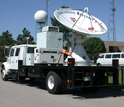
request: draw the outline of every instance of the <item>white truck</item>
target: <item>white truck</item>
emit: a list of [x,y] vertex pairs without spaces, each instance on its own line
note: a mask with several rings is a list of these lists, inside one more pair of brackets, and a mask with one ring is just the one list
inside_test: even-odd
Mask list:
[[[118,71],[117,67],[106,67],[88,66],[86,61],[87,57],[85,54],[80,53],[80,56],[76,55],[77,54],[73,53],[69,56],[65,50],[63,53],[63,34],[59,31],[57,27],[48,27],[47,29],[43,28],[42,32],[37,34],[37,45],[31,45],[27,44],[23,45],[18,45],[12,46],[9,55],[7,59],[7,61],[2,64],[1,76],[4,81],[11,79],[21,80],[25,80],[25,78],[36,79],[42,78],[46,78],[46,85],[48,92],[53,94],[63,92],[66,88],[70,89],[77,88],[86,89],[86,90],[90,89],[90,91],[96,90],[101,87],[105,87],[109,86],[108,80],[109,76],[113,76],[113,80],[111,86],[115,86],[119,85],[118,82]],[[75,52],[79,49],[77,47],[73,50],[75,50]],[[78,58],[81,59],[78,63]],[[86,66],[81,66],[81,64],[83,64]],[[74,56],[78,56],[76,59]]]
[[102,53],[101,56],[100,55],[96,62],[97,66],[111,66],[115,63],[113,62],[118,62],[118,65],[123,67],[124,65],[124,52],[116,52],[112,53]]

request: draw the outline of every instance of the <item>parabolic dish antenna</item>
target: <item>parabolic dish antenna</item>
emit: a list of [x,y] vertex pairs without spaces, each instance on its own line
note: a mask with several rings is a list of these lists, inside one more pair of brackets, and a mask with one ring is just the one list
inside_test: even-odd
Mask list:
[[40,10],[36,12],[34,16],[35,21],[38,23],[45,23],[47,21],[48,17],[47,13],[45,11],[41,10]]
[[56,10],[55,9],[54,15],[57,20],[62,24],[70,29],[72,29],[74,31],[82,33],[86,35],[99,35],[103,34],[107,32],[107,28],[105,24],[97,18],[93,16],[88,13],[88,9],[87,6],[84,10],[84,11],[77,10],[73,10],[68,8],[63,8]]

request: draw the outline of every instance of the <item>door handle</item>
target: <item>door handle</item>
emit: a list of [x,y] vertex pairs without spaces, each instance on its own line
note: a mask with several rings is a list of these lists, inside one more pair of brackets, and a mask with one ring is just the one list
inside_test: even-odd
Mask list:
[[54,56],[51,56],[51,58],[54,58]]

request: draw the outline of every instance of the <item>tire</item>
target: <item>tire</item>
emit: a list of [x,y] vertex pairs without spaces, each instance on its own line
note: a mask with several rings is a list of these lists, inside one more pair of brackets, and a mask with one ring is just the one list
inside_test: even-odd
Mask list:
[[49,93],[54,94],[56,94],[60,92],[62,81],[60,77],[57,73],[51,71],[47,74],[46,83],[46,87]]
[[5,67],[3,65],[1,73],[1,77],[3,81],[7,81],[8,79],[6,75],[5,74]]
[[102,66],[99,62],[97,65],[98,66]]

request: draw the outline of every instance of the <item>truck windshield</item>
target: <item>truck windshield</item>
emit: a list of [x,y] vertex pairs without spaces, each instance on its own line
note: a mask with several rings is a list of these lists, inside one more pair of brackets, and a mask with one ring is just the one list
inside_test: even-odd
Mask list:
[[98,58],[104,58],[104,55],[103,55]]

